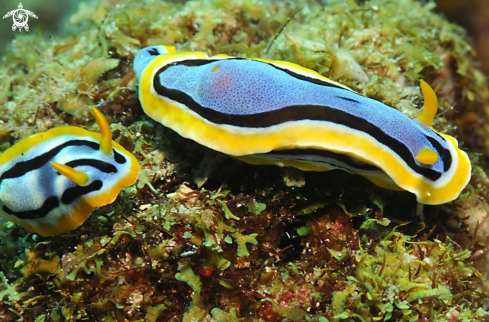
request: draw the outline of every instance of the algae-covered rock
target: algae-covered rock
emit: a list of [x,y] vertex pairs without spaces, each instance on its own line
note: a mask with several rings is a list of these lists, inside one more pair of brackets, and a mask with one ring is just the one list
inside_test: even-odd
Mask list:
[[[24,320],[155,321],[412,321],[487,321],[487,304],[487,246],[489,199],[487,172],[489,137],[486,80],[474,61],[474,52],[465,37],[464,31],[433,12],[434,3],[411,0],[333,1],[276,1],[242,0],[177,1],[140,0],[109,2],[103,0],[80,4],[78,11],[67,20],[66,36],[44,37],[42,32],[18,35],[6,51],[0,70],[0,152],[31,134],[61,125],[95,126],[89,107],[95,104],[109,119],[114,139],[137,156],[142,168],[136,185],[125,189],[113,204],[97,210],[78,230],[45,239],[28,233],[14,224],[1,222],[0,291],[0,317],[6,321]],[[446,205],[420,207],[410,193],[382,190],[363,178],[336,171],[321,173],[294,172],[275,167],[245,165],[182,138],[147,117],[140,107],[132,62],[137,51],[146,45],[174,45],[178,51],[192,51],[289,61],[304,66],[397,109],[415,118],[422,104],[418,81],[425,78],[437,92],[441,108],[433,127],[456,137],[463,149],[469,152],[474,170],[471,182],[456,201]]]

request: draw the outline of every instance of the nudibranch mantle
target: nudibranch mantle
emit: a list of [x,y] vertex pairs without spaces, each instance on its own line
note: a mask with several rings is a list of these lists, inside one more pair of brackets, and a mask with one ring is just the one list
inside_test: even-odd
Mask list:
[[94,108],[93,112],[101,130],[102,134],[71,126],[58,127],[29,137],[16,144],[0,155],[0,215],[5,218],[21,225],[27,230],[43,236],[48,236],[63,233],[76,228],[86,220],[96,207],[101,207],[114,201],[121,189],[132,184],[136,181],[139,169],[138,159],[110,138],[110,127],[101,113]]
[[356,93],[347,87],[324,77],[313,71],[292,63],[257,59],[246,59],[221,55],[210,57],[200,52],[175,52],[172,46],[152,46],[141,50],[133,61],[139,80],[139,99],[146,114],[183,136],[210,148],[253,164],[271,164],[296,167],[303,170],[323,171],[341,169],[364,176],[381,187],[397,190],[406,190],[415,194],[419,203],[439,204],[454,200],[470,180],[471,166],[467,154],[459,149],[457,141],[452,137],[436,131],[430,126],[437,109],[436,96],[431,88],[422,81],[422,88],[425,99],[425,107],[419,117],[412,120],[402,113],[379,102]]

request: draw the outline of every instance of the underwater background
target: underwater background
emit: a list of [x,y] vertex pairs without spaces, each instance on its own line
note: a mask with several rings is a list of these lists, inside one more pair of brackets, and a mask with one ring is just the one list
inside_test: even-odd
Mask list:
[[[12,18],[2,19],[0,37],[0,153],[32,134],[68,124],[98,131],[90,107],[94,105],[109,119],[113,139],[135,155],[141,166],[137,183],[123,190],[114,203],[97,209],[79,229],[51,237],[41,237],[1,218],[0,227],[0,319],[7,321],[464,321],[489,321],[488,283],[489,181],[487,177],[489,154],[487,27],[489,5],[484,1],[423,1],[407,0],[337,1],[268,1],[248,0],[164,1],[49,1],[22,1],[24,8],[33,11],[39,19],[29,18],[30,33],[12,31]],[[140,48],[158,44],[176,46],[177,51],[201,51],[211,55],[222,54],[287,61],[299,64],[397,109],[414,119],[423,103],[418,83],[425,78],[439,96],[439,112],[432,126],[455,137],[472,162],[472,179],[455,202],[434,206],[420,206],[412,194],[379,188],[364,178],[339,171],[320,173],[302,172],[297,169],[248,165],[184,139],[146,116],[140,105],[132,62]],[[7,0],[0,5],[3,14],[18,7],[18,2]]]

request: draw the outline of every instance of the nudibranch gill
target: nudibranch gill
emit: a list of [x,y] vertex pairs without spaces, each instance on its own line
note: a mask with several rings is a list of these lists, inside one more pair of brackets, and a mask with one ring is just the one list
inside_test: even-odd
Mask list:
[[28,231],[44,236],[48,236],[63,233],[78,227],[87,219],[96,207],[100,207],[113,202],[121,189],[134,183],[138,177],[139,165],[135,157],[112,139],[109,125],[101,112],[93,107],[93,112],[101,133],[92,132],[81,128],[69,126],[57,127],[29,137],[16,144],[0,155],[0,216],[21,225]]
[[328,79],[313,71],[289,62],[239,58],[222,55],[210,57],[201,52],[176,52],[171,46],[152,46],[140,50],[134,61],[134,68],[139,81],[139,99],[146,114],[185,137],[205,146],[252,164],[270,164],[295,167],[304,170],[322,171],[340,169],[366,177],[379,186],[395,190],[406,190],[416,195],[418,202],[425,204],[442,204],[457,198],[470,179],[471,167],[467,154],[459,149],[456,139],[433,129],[431,125],[437,111],[437,98],[430,86],[421,80],[421,87],[425,100],[424,108],[416,119],[411,119],[402,113],[380,102],[361,95],[343,85]]

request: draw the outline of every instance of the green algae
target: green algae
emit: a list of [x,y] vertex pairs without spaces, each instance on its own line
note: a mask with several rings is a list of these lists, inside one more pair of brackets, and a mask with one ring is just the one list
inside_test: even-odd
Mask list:
[[250,244],[255,245],[259,244],[255,237],[259,234],[255,233],[248,235],[244,235],[238,232],[238,231],[233,234],[232,235],[236,242],[238,246],[237,247],[237,254],[240,258],[241,257],[249,256],[250,254],[246,246],[247,243],[252,243]]
[[145,316],[145,321],[150,322],[155,322],[158,320],[158,316],[166,309],[167,309],[166,305],[162,304],[158,304],[154,306],[149,308],[148,307],[147,313]]
[[189,310],[185,313],[183,317],[183,321],[194,321],[201,320],[205,315],[205,311],[202,306],[201,286],[201,282],[199,277],[193,272],[191,267],[187,264],[181,264],[178,268],[178,273],[174,276],[178,280],[186,283],[192,288],[193,292],[191,295],[192,303],[191,301]]
[[231,308],[229,312],[229,313],[222,310],[218,308],[213,308],[211,311],[212,316],[215,320],[217,322],[228,322],[226,321],[233,322],[237,322],[245,320],[242,318],[237,317],[236,309],[235,308]]
[[239,217],[234,216],[227,206],[221,199],[220,201],[219,201],[224,211],[226,219],[232,219],[239,220]]
[[467,255],[465,249],[458,253],[451,244],[445,245],[437,240],[433,242],[411,242],[409,238],[398,233],[394,233],[376,246],[374,253],[369,253],[362,250],[356,257],[358,268],[356,276],[349,277],[344,290],[333,293],[333,310],[336,319],[342,320],[355,317],[363,321],[368,321],[372,319],[377,321],[400,320],[417,321],[421,319],[438,320],[443,316],[437,313],[444,307],[450,307],[455,299],[462,294],[452,293],[451,289],[457,281],[452,280],[455,275],[464,279],[470,279],[479,274],[477,270],[463,262]]
[[488,314],[482,309],[481,276],[475,254],[484,253],[486,233],[465,233],[466,225],[449,235],[443,231],[443,216],[473,217],[480,222],[473,210],[487,206],[487,178],[482,168],[475,166],[473,183],[454,204],[425,208],[426,225],[416,220],[409,196],[387,192],[347,175],[321,175],[241,165],[228,160],[222,160],[227,177],[208,170],[196,191],[198,160],[204,154],[217,155],[180,138],[144,116],[139,105],[131,62],[138,49],[156,44],[176,45],[177,50],[199,50],[208,53],[285,60],[300,64],[415,117],[421,104],[417,81],[422,78],[435,86],[443,113],[434,120],[436,129],[455,135],[471,150],[481,152],[477,165],[487,160],[487,116],[480,106],[487,106],[487,89],[483,75],[477,69],[463,30],[433,13],[433,4],[413,1],[331,1],[322,7],[317,1],[278,2],[260,1],[123,1],[116,6],[96,1],[94,6],[83,3],[68,23],[69,36],[40,39],[40,33],[16,38],[0,66],[0,152],[31,133],[66,124],[94,127],[89,105],[97,105],[109,118],[114,139],[138,156],[142,168],[137,186],[126,189],[114,204],[97,211],[83,226],[70,234],[44,239],[27,234],[19,227],[3,221],[0,231],[2,244],[0,297],[0,316],[6,320],[91,320],[166,321],[172,318],[184,320],[325,321],[415,320],[422,318],[448,322],[455,311],[463,321],[485,320]]
[[48,254],[48,258],[44,259],[36,254],[37,253],[26,248],[26,259],[16,263],[16,266],[22,267],[21,272],[24,276],[36,275],[43,276],[50,274],[56,274],[60,271],[60,267],[59,263],[60,259],[56,253],[52,252]]

